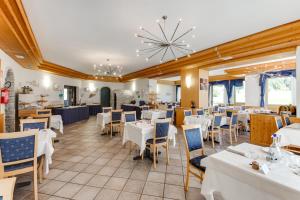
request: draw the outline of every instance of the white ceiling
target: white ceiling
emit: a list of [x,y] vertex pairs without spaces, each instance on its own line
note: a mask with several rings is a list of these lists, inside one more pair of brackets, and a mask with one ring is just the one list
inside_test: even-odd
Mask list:
[[124,74],[139,70],[159,63],[159,56],[147,63],[143,57],[136,57],[135,49],[143,47],[139,40],[133,36],[137,32],[140,25],[154,32],[159,31],[155,21],[163,15],[168,15],[167,28],[175,26],[179,18],[183,18],[182,31],[193,26],[197,27],[194,32],[196,38],[189,37],[185,38],[195,50],[201,50],[276,26],[300,19],[300,0],[294,0],[218,0],[192,0],[186,1],[178,0],[89,0],[22,0],[34,33],[42,52],[44,59],[85,73],[93,73],[92,65],[103,63],[108,57],[113,64],[124,66]]

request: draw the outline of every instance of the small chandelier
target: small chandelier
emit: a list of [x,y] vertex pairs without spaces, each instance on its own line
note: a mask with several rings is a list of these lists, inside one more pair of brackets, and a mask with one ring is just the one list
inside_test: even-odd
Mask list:
[[117,65],[116,66],[111,64],[110,61],[110,59],[107,59],[105,64],[99,64],[101,65],[94,64],[93,67],[94,71],[94,75],[93,76],[97,79],[103,79],[105,77],[122,77],[122,72],[123,68],[121,66]]
[[[143,27],[140,27],[140,30],[145,34],[143,35],[139,34],[135,34],[135,38],[136,37],[142,38],[141,43],[146,45],[149,47],[142,49],[136,49],[137,56],[141,55],[146,56],[146,61],[150,60],[150,59],[159,54],[161,54],[160,62],[162,63],[165,59],[167,52],[171,52],[175,61],[179,58],[177,57],[186,56],[190,57],[190,54],[196,52],[190,48],[190,44],[186,43],[186,41],[182,39],[196,28],[193,27],[178,35],[178,29],[182,21],[180,18],[171,36],[166,36],[165,23],[166,25],[167,16],[163,16],[161,21],[157,19],[157,23],[161,32],[161,36],[158,36],[152,33]],[[195,39],[195,34],[191,36]]]

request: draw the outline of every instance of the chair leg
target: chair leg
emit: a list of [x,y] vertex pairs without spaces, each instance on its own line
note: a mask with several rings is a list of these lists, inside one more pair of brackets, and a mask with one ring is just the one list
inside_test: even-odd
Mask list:
[[34,169],[35,167],[34,171],[33,175],[34,173],[33,180],[34,178],[33,182],[33,186],[34,196],[34,200],[38,200],[38,185],[37,180],[38,182],[37,173],[37,169],[35,166]]
[[169,143],[167,140],[166,147],[166,154],[167,164],[169,164]]
[[43,170],[44,160],[44,156],[42,156],[40,162],[38,169],[38,171],[39,183],[41,184],[43,180]]
[[190,174],[189,167],[189,162],[187,165],[186,181],[185,182],[185,191],[187,192],[189,189],[189,178]]
[[153,145],[153,164],[155,170],[156,168],[156,145]]
[[238,128],[237,127],[233,130],[235,130],[234,137],[235,135],[235,142],[237,142]]
[[232,130],[230,126],[229,133],[230,139],[230,143],[232,146]]
[[113,127],[111,123],[110,129],[111,135],[111,139],[112,137],[113,131]]
[[214,148],[215,148],[214,141],[214,132],[212,130],[211,134],[212,146]]

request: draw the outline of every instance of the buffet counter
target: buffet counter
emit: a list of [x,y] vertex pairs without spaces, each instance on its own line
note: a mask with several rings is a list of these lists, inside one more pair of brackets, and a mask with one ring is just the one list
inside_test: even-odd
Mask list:
[[99,104],[89,104],[87,105],[89,109],[89,115],[92,116],[96,116],[97,114],[102,112],[102,106]]
[[53,114],[56,115],[61,115],[63,122],[63,124],[68,124],[76,122],[83,120],[87,120],[89,117],[89,107],[87,106],[69,106],[71,107],[57,108],[53,109]]

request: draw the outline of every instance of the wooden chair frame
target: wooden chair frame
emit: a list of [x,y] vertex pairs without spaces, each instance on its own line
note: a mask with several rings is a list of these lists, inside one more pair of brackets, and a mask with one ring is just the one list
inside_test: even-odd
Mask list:
[[102,107],[102,111],[104,114],[104,110],[110,110],[110,112],[113,110],[112,107]]
[[20,119],[20,130],[23,131],[24,131],[23,129],[23,125],[27,123],[38,123],[42,122],[45,123],[44,129],[48,128],[47,127],[48,122],[48,118],[42,118],[38,119]]
[[149,108],[145,110],[150,110],[150,106],[146,105],[142,105],[144,106],[141,106],[142,112],[144,109],[145,108]]
[[[50,109],[37,109],[36,111],[36,115],[47,115],[45,114],[49,115],[52,115],[52,110]],[[43,113],[41,114],[38,112],[46,112],[48,113]]]
[[286,125],[284,126],[288,126],[287,122],[287,118],[289,118],[289,115],[287,114],[283,114],[280,116],[282,116],[284,124]]
[[[112,139],[113,129],[114,127],[118,127],[118,125],[121,130],[122,116],[122,114],[123,110],[121,109],[117,110],[112,110],[111,113],[111,122],[109,123],[110,127],[111,137]],[[119,120],[114,121],[112,120],[112,116],[114,112],[121,112],[121,119]],[[119,132],[121,132],[120,129]]]
[[[165,137],[156,138],[156,123],[160,123],[169,122],[170,124],[170,119],[156,119],[154,125],[155,123],[154,127],[153,138],[153,143],[148,143],[146,142],[146,148],[150,150],[151,151],[152,149],[153,157],[153,166],[155,170],[156,168],[156,162],[158,155],[158,147],[162,147],[165,148],[166,152],[166,160],[168,165],[169,163],[169,137],[168,135]],[[159,139],[166,139],[166,142],[156,144],[156,140]],[[142,160],[143,158],[143,152],[142,154]],[[148,144],[149,146],[148,148],[147,146]]]
[[[184,141],[186,154],[187,165],[186,170],[186,176],[185,187],[185,191],[188,191],[189,187],[189,183],[190,173],[199,178],[202,183],[204,176],[205,173],[201,170],[195,167],[191,164],[190,165],[191,153],[189,150],[188,143],[186,137],[186,130],[188,130],[196,128],[200,128],[201,131],[201,126],[197,125],[182,125],[183,133],[184,137]],[[195,150],[195,151],[199,151],[199,155],[201,156],[204,155],[204,145],[202,133],[200,132],[202,144],[202,148],[200,149]]]
[[212,130],[208,131],[208,137],[211,136],[212,143],[212,147],[215,148],[214,140],[215,134],[215,133],[220,134],[220,126],[215,127],[214,125],[215,119],[216,116],[220,116],[222,117],[224,116],[220,113],[216,113],[215,115],[214,113],[213,119],[211,125],[211,129]]
[[275,116],[274,118],[276,127],[278,131],[280,128],[278,122],[278,120],[280,120],[282,124],[283,127],[283,122],[280,116]]
[[[1,133],[0,135],[0,139],[10,139],[26,137],[30,136],[34,136],[35,138],[34,154],[33,158],[4,163],[2,163],[2,158],[1,149],[0,152],[0,179],[3,178],[10,177],[26,173],[33,171],[33,182],[34,200],[38,200],[38,190],[37,179],[38,175],[37,158],[38,138],[38,130],[32,130],[28,131],[21,132],[5,133]],[[24,163],[32,161],[33,162],[33,166],[28,167],[11,171],[7,172],[4,171],[4,167],[7,166]]]
[[238,128],[238,122],[237,120],[237,124],[234,125],[232,124],[233,116],[237,116],[237,114],[233,112],[232,113],[232,114],[230,118],[230,120],[229,129],[227,129],[220,127],[221,132],[223,133],[224,130],[229,130],[230,138],[230,143],[232,146],[232,132],[234,132],[235,142],[237,142]]
[[137,120],[136,115],[136,111],[128,111],[123,113],[124,117],[124,123],[126,123],[126,120],[125,115],[128,114],[134,114],[135,116],[135,122]]

